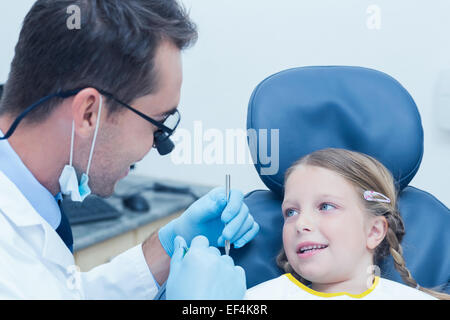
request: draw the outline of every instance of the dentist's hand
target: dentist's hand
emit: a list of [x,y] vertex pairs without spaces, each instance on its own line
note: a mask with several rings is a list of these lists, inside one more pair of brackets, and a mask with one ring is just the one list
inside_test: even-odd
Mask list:
[[171,260],[170,269],[170,273],[166,285],[166,299],[171,300],[179,300],[196,299],[233,300],[242,299],[246,291],[245,271],[240,266],[235,266],[232,258],[228,256],[221,256],[220,251],[214,247],[210,247],[207,238],[199,235],[192,240],[190,249],[185,254],[186,243],[184,239],[178,236],[175,240],[175,250]]
[[174,240],[177,235],[182,236],[187,242],[191,242],[194,237],[198,235],[205,235],[213,246],[224,246],[225,239],[233,243],[235,248],[241,247],[254,238],[259,230],[259,226],[254,220],[243,200],[243,195],[241,191],[231,189],[230,194],[230,198],[227,205],[226,198],[225,189],[220,187],[212,190],[207,194],[195,202],[178,218],[173,220],[165,226],[161,228],[158,234],[161,244],[169,256],[172,256],[174,249]]

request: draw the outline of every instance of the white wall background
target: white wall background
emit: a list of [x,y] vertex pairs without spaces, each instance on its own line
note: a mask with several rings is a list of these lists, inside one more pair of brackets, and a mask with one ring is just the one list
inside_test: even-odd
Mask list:
[[[450,102],[450,82],[448,76],[450,68],[450,18],[450,0],[380,0],[376,1],[358,0],[183,0],[199,28],[199,41],[195,46],[184,53],[184,80],[180,109],[182,116],[181,127],[192,130],[194,121],[202,120],[204,130],[215,128],[221,130],[239,128],[245,129],[248,100],[254,87],[267,76],[287,68],[310,65],[355,65],[373,68],[388,73],[402,83],[415,99],[421,113],[425,135],[425,152],[421,167],[411,184],[432,193],[446,205],[450,207],[450,132],[442,128],[450,125],[450,104],[445,103],[446,99]],[[137,173],[165,178],[212,185],[222,185],[227,172],[232,173],[232,185],[247,192],[257,188],[265,188],[252,165],[208,165],[204,164],[175,165],[170,157],[160,157],[153,150],[136,168]],[[6,80],[22,20],[34,1],[30,0],[21,0],[12,2],[0,1],[0,31],[2,42],[0,54],[0,82]],[[381,10],[381,27],[378,31],[369,29],[366,24],[369,14],[365,12],[370,5],[377,5]],[[441,99],[435,95],[441,72],[445,73]],[[441,101],[442,112],[446,112],[447,119],[438,114],[437,101]]]

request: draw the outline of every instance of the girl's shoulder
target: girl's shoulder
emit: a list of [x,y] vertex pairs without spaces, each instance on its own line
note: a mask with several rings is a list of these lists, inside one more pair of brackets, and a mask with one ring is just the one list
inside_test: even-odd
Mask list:
[[394,300],[398,299],[405,300],[436,300],[436,298],[430,295],[415,288],[410,287],[401,283],[384,278],[380,278],[380,282],[377,289],[373,291],[373,296],[367,298],[382,299],[390,299]]
[[285,281],[285,275],[278,276],[279,277],[265,281],[247,290],[244,299],[249,300],[262,300],[267,299],[274,300],[283,299],[283,288],[286,286]]
[[293,285],[293,280],[296,281],[291,274],[284,274],[278,277],[261,283],[247,290],[244,299],[249,300],[275,300],[298,299],[309,299],[308,294],[298,289],[298,288],[294,283]]

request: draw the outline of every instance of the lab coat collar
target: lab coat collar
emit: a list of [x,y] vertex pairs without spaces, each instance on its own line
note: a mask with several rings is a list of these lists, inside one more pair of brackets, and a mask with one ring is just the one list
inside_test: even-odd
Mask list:
[[41,241],[33,241],[30,245],[34,247],[44,258],[62,266],[66,267],[74,264],[73,255],[56,232],[35,210],[16,186],[1,170],[0,172],[0,209],[15,226],[22,229],[22,233],[27,232],[26,228],[32,226],[40,226],[44,231],[44,239]]
[[[10,144],[8,140],[2,140],[0,143],[0,170],[13,182],[28,201],[39,214],[55,229],[59,226],[61,219],[61,213],[54,196],[38,181],[32,173],[25,165],[22,160]],[[0,130],[1,137],[5,134]]]

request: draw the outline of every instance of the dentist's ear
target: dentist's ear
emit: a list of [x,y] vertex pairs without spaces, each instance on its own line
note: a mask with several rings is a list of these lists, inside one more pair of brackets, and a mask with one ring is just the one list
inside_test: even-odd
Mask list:
[[75,95],[72,101],[71,106],[71,110],[74,122],[75,122],[75,134],[82,138],[91,138],[96,128],[97,118],[99,114],[100,96],[101,95],[96,89],[92,88],[85,88]]
[[368,225],[367,242],[366,244],[368,249],[371,250],[375,249],[382,241],[385,237],[388,229],[388,223],[385,217],[383,216],[378,216],[371,218]]

